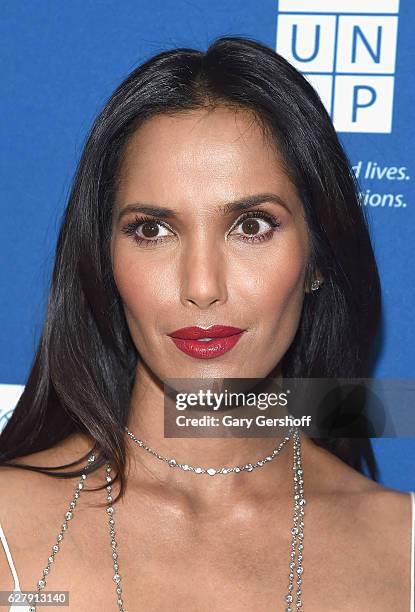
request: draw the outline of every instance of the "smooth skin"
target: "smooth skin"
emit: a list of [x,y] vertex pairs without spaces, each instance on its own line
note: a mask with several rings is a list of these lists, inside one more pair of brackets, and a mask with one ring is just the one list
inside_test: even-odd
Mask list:
[[[276,446],[277,438],[163,438],[163,379],[170,378],[238,377],[255,378],[280,375],[279,363],[294,338],[303,304],[310,244],[302,203],[284,171],[280,156],[248,111],[219,107],[148,119],[135,133],[125,151],[113,214],[111,250],[114,277],[122,299],[131,336],[140,355],[131,403],[129,429],[164,455],[195,465],[219,467],[257,461]],[[274,461],[253,472],[217,477],[201,476],[171,468],[146,453],[127,437],[128,479],[126,497],[114,507],[125,610],[131,611],[230,612],[283,610],[287,589],[292,520],[292,440]],[[409,611],[410,559],[410,496],[370,481],[303,435],[302,450],[306,503],[305,516],[303,605],[306,612]],[[0,519],[9,542],[23,589],[35,589],[77,482],[2,467],[0,482]],[[93,505],[105,501],[105,492],[82,493],[73,519],[48,580],[48,589],[70,590],[70,611],[117,610],[106,511]],[[247,330],[233,349],[218,358],[197,360],[179,351],[167,334],[183,326],[234,325]],[[91,447],[91,440],[76,434],[54,448],[20,459],[43,466],[71,461]],[[260,194],[273,194],[243,212],[222,213],[224,205]],[[5,555],[0,553],[0,590],[13,588]],[[174,215],[160,217],[130,210],[132,205],[168,208]],[[269,216],[239,221],[246,211],[261,211]],[[87,478],[90,487],[103,483],[104,471]],[[137,215],[148,221],[131,231]],[[158,241],[148,244],[136,242],[136,238]],[[252,241],[245,238],[260,235],[268,238]],[[268,218],[279,223],[274,229]]]

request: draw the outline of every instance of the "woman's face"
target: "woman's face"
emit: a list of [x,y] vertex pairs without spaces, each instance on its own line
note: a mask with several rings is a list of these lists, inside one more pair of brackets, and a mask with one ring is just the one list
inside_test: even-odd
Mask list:
[[[304,299],[306,267],[309,255],[309,240],[302,204],[293,185],[284,172],[277,154],[249,112],[220,107],[208,113],[205,109],[182,114],[157,116],[146,121],[136,132],[126,148],[113,213],[113,229],[111,249],[114,276],[122,301],[131,336],[141,358],[159,379],[174,378],[262,378],[274,370],[289,347],[297,329]],[[207,327],[213,325],[238,327],[244,331],[225,340],[173,340],[168,334],[185,327]],[[151,214],[132,210],[144,206],[162,209]],[[232,208],[232,203],[242,202],[255,198],[247,208]]]

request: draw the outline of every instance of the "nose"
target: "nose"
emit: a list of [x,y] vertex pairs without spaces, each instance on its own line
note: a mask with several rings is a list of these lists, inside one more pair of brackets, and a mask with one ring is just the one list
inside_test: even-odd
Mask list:
[[193,305],[201,309],[207,309],[211,307],[225,302],[227,298],[226,277],[226,264],[224,255],[220,250],[219,246],[207,240],[201,240],[199,236],[199,239],[192,242],[183,253],[181,281],[181,302],[186,306]]

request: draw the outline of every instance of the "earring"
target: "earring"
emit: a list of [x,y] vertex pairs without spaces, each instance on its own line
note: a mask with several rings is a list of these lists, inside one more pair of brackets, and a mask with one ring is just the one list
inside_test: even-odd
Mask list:
[[317,279],[313,281],[312,280],[311,287],[311,291],[317,291],[321,286],[322,285],[322,281],[318,279]]

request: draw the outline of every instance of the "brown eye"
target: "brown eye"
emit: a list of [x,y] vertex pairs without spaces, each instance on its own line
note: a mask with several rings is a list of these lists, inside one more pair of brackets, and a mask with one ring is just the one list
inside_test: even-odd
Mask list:
[[245,234],[254,235],[259,231],[260,231],[260,225],[257,219],[253,218],[251,218],[243,221],[241,225],[242,230]]
[[261,210],[247,212],[240,218],[232,234],[236,236],[238,239],[250,242],[256,242],[271,239],[273,234],[280,226],[280,221],[276,218]]
[[149,221],[142,224],[141,229],[143,235],[147,238],[153,238],[157,236],[159,230],[159,226],[157,223]]
[[170,238],[172,233],[162,222],[141,217],[142,218],[137,217],[135,220],[123,227],[121,231],[127,235],[132,237],[135,242],[141,246],[153,246]]

